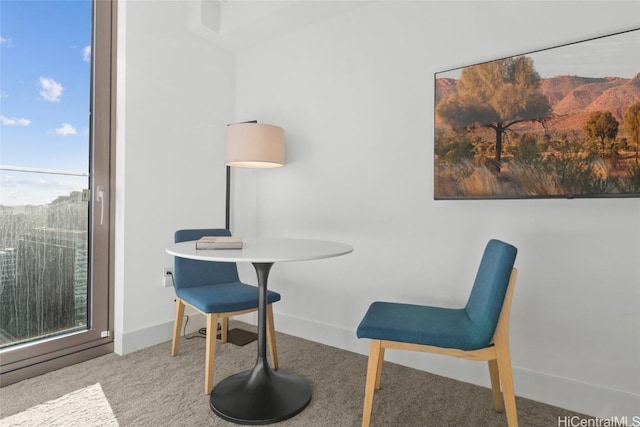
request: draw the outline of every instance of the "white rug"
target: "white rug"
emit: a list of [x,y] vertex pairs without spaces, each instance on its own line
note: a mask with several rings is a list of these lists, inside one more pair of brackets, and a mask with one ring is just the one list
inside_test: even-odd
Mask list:
[[1,419],[0,423],[2,427],[16,426],[25,427],[47,427],[52,426],[68,427],[72,426],[93,427],[119,427],[118,422],[105,396],[99,383],[72,392],[61,397],[33,407],[17,414]]

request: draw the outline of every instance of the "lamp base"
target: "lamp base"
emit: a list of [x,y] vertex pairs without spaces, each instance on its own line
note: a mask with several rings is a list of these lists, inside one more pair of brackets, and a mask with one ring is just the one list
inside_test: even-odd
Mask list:
[[[234,344],[238,346],[243,346],[257,340],[257,334],[253,332],[235,328],[228,331],[227,336],[227,342]],[[218,334],[216,338],[221,339],[221,334]]]

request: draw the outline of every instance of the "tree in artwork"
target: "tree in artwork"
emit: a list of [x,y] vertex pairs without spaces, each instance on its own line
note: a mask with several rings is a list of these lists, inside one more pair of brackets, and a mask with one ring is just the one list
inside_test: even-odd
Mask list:
[[600,143],[603,159],[605,155],[605,142],[608,140],[614,140],[618,134],[619,122],[615,119],[610,111],[595,111],[591,113],[589,118],[582,129],[589,138],[597,139]]
[[481,64],[463,69],[457,84],[457,92],[451,94],[438,105],[436,112],[442,120],[455,129],[472,130],[478,127],[492,129],[495,133],[495,169],[500,172],[503,136],[512,126],[518,123],[533,121],[543,122],[552,110],[547,97],[538,91],[540,78],[534,67],[533,60],[525,55]]
[[636,165],[639,161],[640,130],[640,100],[636,100],[635,102],[628,107],[624,114],[624,118],[623,125],[625,129],[635,142],[636,148],[636,155],[635,157]]

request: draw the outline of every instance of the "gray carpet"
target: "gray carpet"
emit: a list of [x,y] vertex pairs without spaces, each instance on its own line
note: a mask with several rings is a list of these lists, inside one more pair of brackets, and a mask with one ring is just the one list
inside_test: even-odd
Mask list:
[[[112,354],[56,371],[0,389],[0,418],[5,417],[96,383],[100,384],[121,426],[233,426],[210,412],[208,398],[204,393],[204,339],[196,338],[188,340],[182,339],[179,355],[171,358],[169,342],[123,356]],[[372,417],[372,426],[506,426],[505,415],[493,411],[491,390],[385,362],[381,390],[376,392]],[[286,427],[354,427],[360,425],[367,361],[364,356],[284,334],[277,333],[280,368],[298,373],[310,381],[313,393],[310,405],[299,415],[276,425]],[[243,347],[227,344],[217,346],[215,383],[234,373],[251,368],[255,362],[256,346],[254,342]],[[572,412],[518,397],[517,405],[520,426],[558,426],[558,417],[579,415]],[[250,329],[246,324],[233,324]]]

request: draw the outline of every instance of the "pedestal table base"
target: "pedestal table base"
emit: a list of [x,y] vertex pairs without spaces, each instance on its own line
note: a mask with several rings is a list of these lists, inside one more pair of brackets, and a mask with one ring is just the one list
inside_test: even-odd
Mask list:
[[307,380],[300,376],[286,371],[274,371],[267,365],[259,362],[252,370],[246,371],[230,376],[218,384],[213,390],[210,396],[210,407],[214,413],[226,420],[239,424],[255,425],[260,424],[270,424],[285,420],[294,416],[303,410],[311,400],[311,389]]

